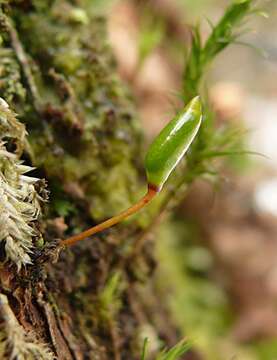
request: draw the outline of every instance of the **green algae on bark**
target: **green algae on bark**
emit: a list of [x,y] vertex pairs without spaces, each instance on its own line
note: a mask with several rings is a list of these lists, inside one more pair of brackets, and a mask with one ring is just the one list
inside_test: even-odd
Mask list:
[[[138,163],[136,154],[140,151],[140,130],[136,121],[132,103],[127,91],[115,73],[115,63],[106,40],[105,21],[102,17],[93,17],[89,11],[77,8],[66,1],[53,2],[47,0],[48,6],[36,1],[35,10],[31,10],[22,16],[17,16],[19,9],[13,9],[17,28],[28,56],[41,102],[39,111],[40,120],[30,124],[31,129],[30,138],[32,161],[36,166],[44,168],[49,178],[63,179],[63,183],[74,184],[80,188],[79,193],[86,192],[91,215],[97,220],[110,215],[129,205],[133,191],[138,185],[138,174],[132,163]],[[83,15],[89,20],[89,27],[86,22],[73,20],[77,10],[81,10]],[[32,36],[38,32],[43,36]],[[35,66],[32,59],[36,59]],[[112,191],[116,188],[117,192]]]

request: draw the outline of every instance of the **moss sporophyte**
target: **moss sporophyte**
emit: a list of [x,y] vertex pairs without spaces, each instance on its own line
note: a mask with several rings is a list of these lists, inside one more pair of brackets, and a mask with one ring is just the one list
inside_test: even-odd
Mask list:
[[62,241],[61,245],[67,246],[72,245],[92,235],[110,227],[120,222],[124,219],[138,211],[153,199],[153,197],[159,193],[169,176],[186,152],[194,139],[200,127],[202,119],[202,114],[201,103],[199,95],[191,100],[185,108],[164,127],[160,133],[154,140],[147,152],[145,160],[145,167],[148,184],[148,190],[144,197],[131,207],[119,214],[87,230]]

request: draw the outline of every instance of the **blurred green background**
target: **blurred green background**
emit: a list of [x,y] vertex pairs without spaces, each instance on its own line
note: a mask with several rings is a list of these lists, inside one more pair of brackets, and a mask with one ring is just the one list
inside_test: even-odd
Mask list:
[[[230,359],[255,360],[277,360],[277,284],[277,161],[277,81],[277,0],[259,1],[256,6],[269,15],[259,14],[251,17],[237,43],[230,46],[219,55],[206,74],[203,92],[209,100],[219,125],[232,124],[246,130],[244,141],[248,149],[262,153],[266,156],[232,157],[222,165],[220,182],[210,183],[202,179],[193,183],[182,203],[158,230],[156,250],[160,270],[157,274],[160,290],[165,294],[161,301],[168,302],[173,316],[185,336],[189,338],[205,359],[218,360]],[[142,1],[111,0],[92,2],[96,11],[107,13],[110,39],[119,67],[120,74],[132,89],[147,140],[152,139],[175,111],[178,104],[185,58],[190,45],[192,25],[199,24],[203,38],[207,37],[211,30],[211,23],[215,23],[231,1],[207,0],[162,0]]]

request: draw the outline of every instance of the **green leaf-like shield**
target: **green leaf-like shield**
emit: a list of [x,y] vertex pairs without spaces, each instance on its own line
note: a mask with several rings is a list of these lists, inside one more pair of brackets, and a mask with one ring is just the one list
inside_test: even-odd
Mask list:
[[147,176],[148,184],[158,190],[160,190],[167,179],[178,163],[184,155],[198,132],[202,119],[202,110],[200,98],[197,95],[185,108],[185,109],[169,122],[162,130],[151,145],[147,153],[145,161],[145,167]]

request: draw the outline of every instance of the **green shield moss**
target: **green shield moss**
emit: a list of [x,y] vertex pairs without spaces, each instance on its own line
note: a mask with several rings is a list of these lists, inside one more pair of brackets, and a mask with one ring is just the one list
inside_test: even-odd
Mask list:
[[151,145],[147,153],[145,161],[145,166],[148,183],[155,188],[161,189],[170,174],[184,155],[198,132],[202,118],[201,102],[199,97],[197,96],[188,104],[182,112],[181,112],[166,125]]

